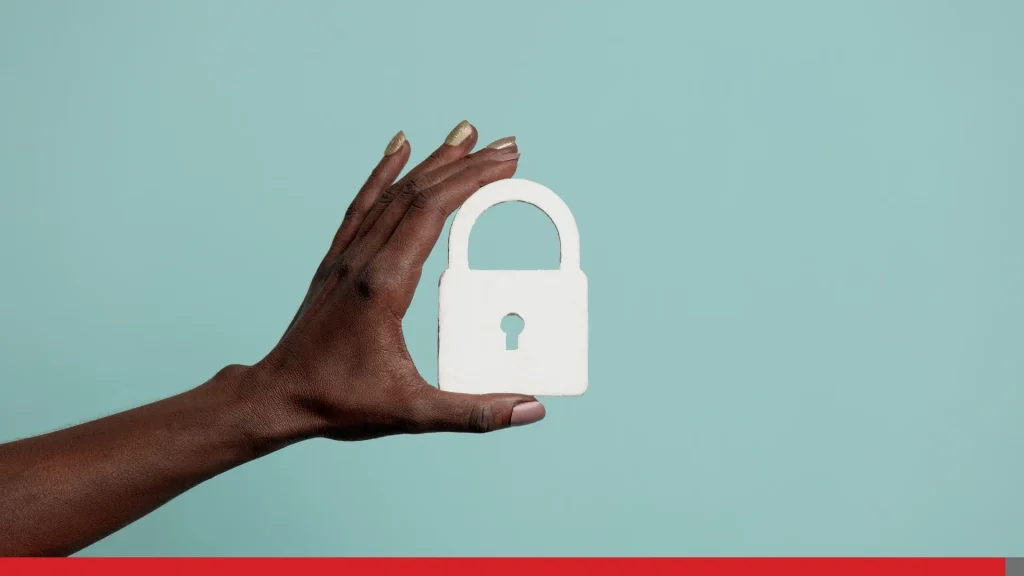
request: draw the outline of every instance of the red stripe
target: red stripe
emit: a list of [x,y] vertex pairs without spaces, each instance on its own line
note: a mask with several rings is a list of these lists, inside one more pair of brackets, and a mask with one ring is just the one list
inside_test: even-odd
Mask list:
[[244,573],[248,576],[306,574],[313,576],[336,574],[371,575],[401,573],[417,576],[452,576],[458,574],[471,574],[475,576],[539,576],[545,574],[567,575],[581,573],[591,576],[614,574],[653,576],[661,574],[689,574],[703,576],[758,576],[764,574],[784,574],[788,576],[891,576],[1004,576],[1006,562],[1000,558],[397,558],[124,558],[71,558],[67,559],[0,559],[0,575],[29,574],[91,576],[145,575],[150,576],[194,576]]

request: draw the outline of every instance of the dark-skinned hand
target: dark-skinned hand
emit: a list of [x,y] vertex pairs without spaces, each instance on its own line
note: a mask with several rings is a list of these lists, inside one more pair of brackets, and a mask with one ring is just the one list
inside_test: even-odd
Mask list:
[[532,397],[512,394],[470,395],[442,392],[425,381],[412,362],[403,335],[402,320],[411,303],[425,261],[437,241],[448,216],[481,186],[514,175],[519,156],[514,138],[504,138],[473,154],[477,130],[463,121],[438,149],[401,179],[397,179],[412,151],[401,131],[389,144],[384,156],[352,201],[295,317],[276,346],[254,366],[230,365],[201,386],[156,402],[65,429],[0,445],[0,555],[63,555],[73,553],[145,515],[194,486],[225,471],[296,442],[313,437],[360,440],[405,433],[446,432],[488,432],[543,419],[544,407]]
[[274,415],[309,433],[339,440],[360,440],[401,433],[448,432],[486,432],[539,420],[544,416],[544,408],[534,397],[512,394],[471,395],[443,392],[427,383],[417,370],[406,347],[402,322],[421,277],[423,264],[436,243],[448,216],[482,186],[514,175],[520,157],[514,138],[503,138],[472,154],[478,131],[467,122],[461,122],[442,145],[401,179],[396,180],[410,157],[411,148],[401,131],[388,145],[386,153],[350,205],[328,251],[315,274],[302,305],[279,344],[251,370],[253,377],[244,396],[257,405],[256,411]]

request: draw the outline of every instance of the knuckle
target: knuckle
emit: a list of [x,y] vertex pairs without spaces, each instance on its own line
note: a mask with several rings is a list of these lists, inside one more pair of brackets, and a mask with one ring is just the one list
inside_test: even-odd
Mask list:
[[417,194],[412,201],[411,208],[418,210],[422,210],[428,207],[432,202],[431,195],[427,193],[423,192]]
[[406,180],[402,185],[400,189],[399,195],[405,197],[411,196],[419,191],[421,184],[421,179],[417,177],[413,177]]
[[374,298],[379,288],[376,276],[368,267],[359,273],[355,279],[355,289],[356,293],[360,299],[368,301]]
[[354,277],[354,285],[357,296],[361,299],[367,301],[376,299],[391,292],[393,280],[384,267],[373,261],[368,264]]
[[467,424],[467,429],[473,433],[486,433],[494,430],[493,419],[493,410],[489,404],[478,404],[471,409]]
[[[423,192],[416,195],[412,203],[412,207],[419,211],[433,212],[435,215],[439,215],[443,218],[447,218],[448,214],[441,203],[438,200],[438,195],[430,193]],[[443,189],[439,192],[443,193]]]
[[350,257],[344,256],[338,260],[333,267],[332,274],[339,280],[348,277],[351,272],[353,265]]
[[395,198],[398,193],[399,185],[395,185],[393,186],[389,186],[378,198],[378,204],[382,204],[385,205],[391,202]]

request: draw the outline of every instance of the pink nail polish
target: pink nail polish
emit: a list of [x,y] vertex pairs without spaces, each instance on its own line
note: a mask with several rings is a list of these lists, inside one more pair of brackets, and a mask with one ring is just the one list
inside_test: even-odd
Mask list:
[[513,409],[511,416],[511,427],[520,426],[534,423],[544,419],[546,412],[544,407],[539,401],[532,401],[516,405]]

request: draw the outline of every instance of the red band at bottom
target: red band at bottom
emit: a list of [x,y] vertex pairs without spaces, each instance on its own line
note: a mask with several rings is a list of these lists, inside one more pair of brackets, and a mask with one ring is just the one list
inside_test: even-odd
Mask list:
[[533,576],[584,573],[590,576],[605,574],[624,574],[628,576],[655,576],[661,574],[691,574],[703,576],[757,576],[765,574],[784,574],[788,576],[890,576],[1004,576],[1005,560],[1001,558],[393,558],[73,558],[68,559],[0,559],[0,574],[63,574],[79,576],[116,576],[122,574],[154,576],[200,576],[207,574],[222,576],[226,573],[244,573],[248,576],[270,575],[315,574],[377,575],[394,573],[413,574],[417,576],[451,576],[457,574],[496,576]]

